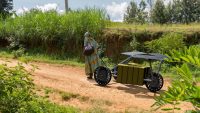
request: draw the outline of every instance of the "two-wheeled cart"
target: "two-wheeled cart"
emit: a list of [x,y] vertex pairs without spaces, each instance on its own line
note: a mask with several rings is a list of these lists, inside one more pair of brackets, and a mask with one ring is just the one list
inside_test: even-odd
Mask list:
[[[101,86],[106,86],[111,80],[112,76],[115,78],[116,82],[124,84],[142,85],[146,85],[147,89],[151,91],[152,92],[156,92],[160,90],[163,86],[164,83],[162,75],[160,74],[161,66],[164,61],[165,58],[167,58],[166,56],[161,54],[155,53],[134,52],[133,52],[125,52],[121,54],[128,56],[128,58],[118,64],[111,69],[110,69],[105,65],[106,66],[101,66],[96,69],[94,75],[95,81]],[[140,64],[136,63],[132,63],[130,62],[135,60],[144,60],[149,62],[149,66],[144,66]],[[156,62],[154,61],[159,61],[158,68],[155,72],[152,67],[152,62]]]

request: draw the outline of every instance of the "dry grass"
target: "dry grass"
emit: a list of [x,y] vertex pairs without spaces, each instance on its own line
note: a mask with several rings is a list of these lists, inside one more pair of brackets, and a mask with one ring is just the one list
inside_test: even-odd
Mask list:
[[107,28],[107,29],[111,31],[122,30],[128,30],[134,32],[142,32],[146,31],[153,32],[172,32],[170,31],[177,32],[181,32],[185,33],[185,32],[189,33],[198,32],[200,31],[200,24],[195,23],[187,24],[189,25],[185,24],[167,24],[163,25],[155,24],[146,24],[142,25],[138,24],[128,24],[122,23],[114,22],[110,24]]

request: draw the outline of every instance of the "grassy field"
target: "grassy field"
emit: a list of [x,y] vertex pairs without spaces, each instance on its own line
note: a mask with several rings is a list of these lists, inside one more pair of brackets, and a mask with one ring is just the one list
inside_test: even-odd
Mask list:
[[[27,54],[29,53],[26,54],[21,56],[17,58],[19,60],[23,62],[41,62],[55,64],[69,65],[72,66],[84,67],[84,62],[81,62],[77,59],[79,58],[73,58],[59,59],[58,56],[53,56],[45,54],[40,53],[36,54],[29,54],[31,53]],[[5,58],[14,58],[14,54],[13,53],[8,51],[5,49],[1,49],[0,52],[0,57]]]
[[[81,61],[80,58],[76,57],[69,57],[63,58],[59,56],[54,55],[50,55],[42,53],[36,53],[28,52],[26,53],[21,56],[17,58],[15,58],[23,62],[42,62],[46,63],[57,64],[73,66],[84,67],[85,65],[84,61]],[[15,55],[13,53],[6,49],[0,49],[0,57],[5,58],[12,58],[10,59],[14,58]],[[103,60],[108,67],[112,68],[115,64],[111,62],[108,58],[103,58]]]
[[186,25],[188,24],[166,24],[162,25],[158,24],[142,24],[144,25],[138,24],[128,24],[116,22],[114,22],[110,23],[107,27],[107,28],[109,31],[113,31],[113,32],[117,30],[129,30],[133,32],[142,32],[146,31],[153,32],[174,32],[187,33],[191,33],[198,32],[200,31],[199,27],[200,29],[200,24],[198,23],[199,24],[195,23],[193,23]]

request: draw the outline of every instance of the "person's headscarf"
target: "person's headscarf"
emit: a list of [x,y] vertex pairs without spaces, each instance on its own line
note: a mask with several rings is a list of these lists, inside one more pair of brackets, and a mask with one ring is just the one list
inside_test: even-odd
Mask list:
[[90,37],[92,35],[88,32],[87,32],[83,35],[86,37]]

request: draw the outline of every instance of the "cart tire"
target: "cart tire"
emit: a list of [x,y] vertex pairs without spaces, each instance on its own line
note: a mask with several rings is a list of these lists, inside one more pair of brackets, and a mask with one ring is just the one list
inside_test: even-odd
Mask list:
[[153,79],[151,82],[146,82],[145,84],[148,90],[150,90],[152,92],[156,92],[160,90],[163,86],[164,82],[163,78],[160,74],[154,73],[153,74],[152,80]]
[[104,67],[99,67],[95,70],[94,77],[95,81],[101,86],[105,86],[110,82],[112,77],[111,72],[108,68]]

